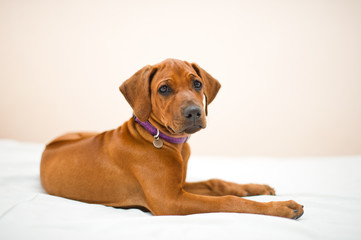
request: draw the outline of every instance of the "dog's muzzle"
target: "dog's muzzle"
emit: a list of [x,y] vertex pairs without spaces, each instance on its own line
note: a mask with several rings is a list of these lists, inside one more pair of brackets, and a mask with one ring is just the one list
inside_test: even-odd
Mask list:
[[185,123],[182,132],[189,134],[195,133],[201,129],[205,128],[205,125],[201,118],[202,116],[202,110],[200,107],[193,105],[186,107],[182,112],[183,117],[185,118],[184,123]]

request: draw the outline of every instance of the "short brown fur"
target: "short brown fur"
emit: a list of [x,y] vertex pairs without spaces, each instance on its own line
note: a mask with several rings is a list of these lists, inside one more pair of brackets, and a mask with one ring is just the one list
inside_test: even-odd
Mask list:
[[[49,194],[90,203],[94,203],[117,207],[135,207],[146,208],[155,215],[180,215],[213,212],[230,212],[263,214],[291,218],[299,218],[303,213],[303,206],[293,201],[270,202],[264,203],[248,200],[240,197],[264,194],[274,195],[275,191],[267,185],[249,184],[242,185],[216,179],[200,182],[189,183],[185,181],[190,150],[188,143],[180,144],[175,144],[164,141],[164,146],[160,149],[155,148],[152,143],[155,138],[132,118],[117,129],[100,133],[72,133],[61,136],[48,144],[42,155],[41,168],[41,181],[44,188]],[[142,121],[147,120],[165,134],[175,137],[185,137],[206,127],[206,113],[207,105],[212,102],[220,88],[219,82],[196,64],[173,59],[168,59],[158,64],[144,67],[121,85],[120,90],[134,110],[135,116]],[[198,117],[190,121],[183,112],[190,106],[200,109]],[[172,90],[169,95],[165,96],[159,93],[159,87],[166,85]],[[202,89],[196,89],[193,85],[196,80],[202,82]],[[203,95],[206,99],[205,107],[203,101]]]

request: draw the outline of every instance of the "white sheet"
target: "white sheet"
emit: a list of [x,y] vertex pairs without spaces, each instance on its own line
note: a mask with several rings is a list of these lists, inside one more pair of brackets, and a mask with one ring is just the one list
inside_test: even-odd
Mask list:
[[361,239],[361,156],[330,157],[320,158],[294,158],[290,159],[272,158],[261,158],[191,157],[189,165],[188,180],[193,181],[211,178],[220,178],[241,183],[266,183],[275,187],[278,196],[261,196],[248,198],[260,201],[271,201],[292,199],[304,205],[305,213],[299,220],[292,220],[276,217],[249,214],[221,213],[198,214],[186,216],[166,216],[156,217],[135,209],[125,210],[79,202],[52,196],[45,193],[40,185],[39,176],[40,157],[44,146],[40,144],[25,143],[8,140],[0,140],[0,240],[13,239],[168,239],[300,239]]

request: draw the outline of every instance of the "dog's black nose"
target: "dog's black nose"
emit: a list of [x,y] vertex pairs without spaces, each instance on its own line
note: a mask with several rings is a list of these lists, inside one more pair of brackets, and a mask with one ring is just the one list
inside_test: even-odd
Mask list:
[[201,108],[197,106],[190,106],[186,107],[183,111],[183,116],[187,119],[191,121],[192,121],[196,120],[200,118],[202,114]]

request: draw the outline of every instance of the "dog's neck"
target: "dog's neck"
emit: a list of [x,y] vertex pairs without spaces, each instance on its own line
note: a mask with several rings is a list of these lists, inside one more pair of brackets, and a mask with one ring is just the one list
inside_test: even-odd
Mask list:
[[134,116],[135,121],[137,122],[155,138],[156,141],[158,138],[158,137],[166,141],[171,143],[180,144],[185,143],[188,139],[190,137],[173,137],[168,135],[164,133],[154,126],[148,121],[144,122],[142,122],[137,118]]

